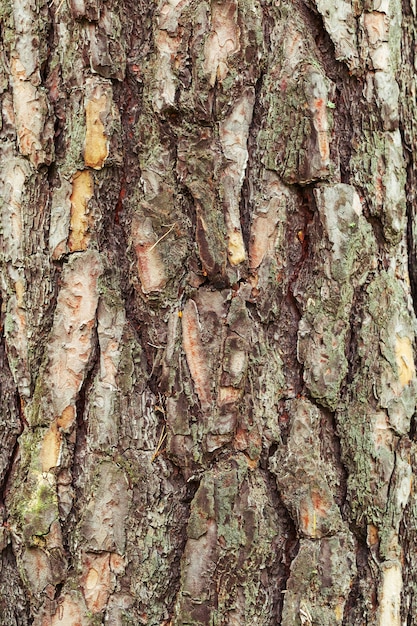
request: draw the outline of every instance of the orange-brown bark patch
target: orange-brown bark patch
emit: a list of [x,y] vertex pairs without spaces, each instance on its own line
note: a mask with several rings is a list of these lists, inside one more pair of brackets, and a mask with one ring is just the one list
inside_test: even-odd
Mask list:
[[88,204],[93,194],[93,181],[91,172],[87,170],[83,170],[74,175],[72,183],[72,193],[70,198],[71,204],[70,234],[68,244],[69,250],[72,252],[86,250],[91,236],[92,218],[88,213]]
[[398,373],[400,382],[403,387],[407,386],[412,381],[415,376],[415,369],[412,344],[409,337],[400,337],[398,334],[396,337],[395,352],[398,369]]
[[164,266],[159,253],[153,246],[153,244],[146,243],[146,244],[139,244],[135,246],[135,249],[137,257],[137,268],[143,292],[148,293],[155,291],[160,291],[165,285],[167,280]]
[[24,308],[24,298],[25,286],[23,280],[19,280],[15,282],[15,289],[16,293],[17,305],[20,308]]
[[367,542],[369,547],[371,547],[377,545],[379,541],[379,532],[377,527],[371,524],[372,525],[368,525],[367,530]]
[[41,450],[40,457],[42,469],[42,472],[48,472],[53,468],[57,467],[62,443],[62,434],[58,431],[56,423],[52,423],[49,429],[46,433],[43,440]]
[[242,394],[242,390],[238,388],[228,386],[226,387],[220,387],[218,397],[218,405],[221,406],[229,404],[234,404],[239,401]]
[[65,429],[72,425],[74,423],[75,417],[75,409],[72,405],[68,405],[63,411],[60,417],[58,417],[57,421],[57,425],[62,428]]
[[332,504],[325,495],[313,487],[310,493],[310,497],[305,497],[300,503],[300,530],[307,536],[314,538],[321,537],[322,535],[322,522],[327,516]]
[[323,98],[318,98],[313,101],[314,117],[314,126],[318,134],[318,145],[320,156],[323,162],[327,162],[330,157],[330,153],[328,133],[327,104]]
[[243,451],[247,449],[248,445],[248,434],[247,430],[243,429],[240,427],[238,427],[235,435],[233,445],[236,450]]
[[84,554],[83,563],[83,572],[81,584],[88,609],[93,613],[98,613],[104,609],[108,601],[111,589],[110,588],[111,579],[110,570],[110,553],[98,554],[89,554]]
[[110,556],[110,567],[111,571],[117,574],[120,574],[124,572],[125,566],[126,565],[124,557],[119,554],[115,553],[111,553]]
[[43,163],[50,164],[52,159],[51,149],[45,150],[42,143],[45,139],[47,135],[45,128],[46,117],[48,109],[46,94],[35,86],[28,78],[26,74],[26,70],[19,58],[13,57],[10,63],[10,70],[12,79],[13,91],[13,101],[15,113],[16,128],[20,153],[29,157],[32,163],[37,167]]
[[229,261],[231,265],[235,266],[245,261],[246,255],[245,248],[241,231],[233,227],[228,231],[228,253]]
[[86,112],[86,133],[84,155],[84,161],[86,166],[96,169],[101,169],[108,156],[108,140],[105,132],[105,128],[101,116],[106,112],[107,100],[106,95],[103,94],[88,101],[85,108]]
[[137,218],[132,221],[132,237],[135,249],[137,260],[137,268],[142,290],[146,294],[157,291],[161,291],[167,282],[166,270],[161,255],[150,218],[143,219]]
[[209,370],[207,366],[207,360],[201,338],[197,308],[193,300],[189,300],[184,307],[182,318],[183,347],[186,355],[187,361],[194,384],[196,392],[203,408],[208,408],[211,404],[212,400]]
[[252,224],[250,237],[249,250],[250,269],[257,269],[261,264],[268,250],[273,242],[273,237],[276,227],[276,216],[267,214],[256,215]]
[[75,595],[66,594],[68,595],[61,596],[56,612],[50,616],[50,621],[48,621],[48,626],[86,626],[87,622],[83,615],[85,612],[85,607],[80,599],[79,601]]

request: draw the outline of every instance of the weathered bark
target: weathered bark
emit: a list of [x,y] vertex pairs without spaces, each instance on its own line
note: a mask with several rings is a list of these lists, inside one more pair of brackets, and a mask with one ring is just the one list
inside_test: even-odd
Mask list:
[[143,0],[1,0],[1,255],[2,337],[0,345],[1,507],[0,623],[5,626],[170,625],[336,625],[398,626],[417,623],[417,501],[413,486],[417,463],[415,408],[417,391],[415,363],[417,283],[417,111],[415,78],[416,10],[413,0],[161,0],[152,4]]

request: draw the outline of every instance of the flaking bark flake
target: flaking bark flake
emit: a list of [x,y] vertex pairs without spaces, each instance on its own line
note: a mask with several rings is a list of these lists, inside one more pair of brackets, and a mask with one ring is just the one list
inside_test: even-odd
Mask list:
[[345,0],[161,0],[151,3],[140,0],[0,0],[0,257],[1,279],[0,396],[0,623],[5,626],[138,626],[343,625],[398,626],[417,622],[415,477],[416,471],[416,203],[415,2],[395,0],[363,3]]

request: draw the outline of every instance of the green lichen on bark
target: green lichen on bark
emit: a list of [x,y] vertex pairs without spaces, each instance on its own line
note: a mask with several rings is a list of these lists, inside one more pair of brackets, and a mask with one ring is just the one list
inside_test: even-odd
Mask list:
[[381,222],[385,239],[390,245],[397,245],[403,236],[406,220],[406,199],[404,191],[406,176],[400,138],[398,131],[392,132],[371,131],[364,129],[357,141],[351,161],[351,165],[354,178],[357,184],[363,191],[370,215],[378,218]]
[[40,471],[38,474],[34,474],[31,481],[27,484],[25,494],[19,493],[20,498],[16,504],[16,521],[22,531],[25,544],[29,547],[33,547],[41,545],[42,538],[46,536],[49,532],[53,522],[58,519],[57,498],[54,487],[50,484],[42,477]]
[[[304,3],[234,0],[168,2],[77,0],[48,4],[0,3],[4,49],[2,93],[2,305],[4,328],[2,343],[13,373],[0,376],[7,451],[2,457],[5,501],[0,534],[8,560],[0,574],[1,603],[5,597],[5,575],[13,569],[13,598],[22,603],[23,586],[29,599],[17,618],[0,608],[6,626],[71,623],[163,626],[240,624],[333,624],[385,626],[387,615],[398,615],[403,582],[403,616],[413,605],[414,580],[402,565],[413,567],[413,418],[417,388],[414,360],[416,324],[409,293],[405,255],[405,166],[398,120],[395,70],[408,75],[402,123],[408,147],[413,148],[412,79],[398,62],[401,8],[399,0],[378,7],[320,0]],[[11,26],[13,8],[32,17],[24,23],[37,74],[20,74],[19,29]],[[18,94],[34,94],[46,132],[40,132]],[[80,171],[86,182],[77,206],[75,175]]]
[[[391,496],[389,492],[389,481],[395,467],[395,456],[392,450],[399,438],[408,432],[414,409],[416,381],[414,363],[407,360],[407,354],[411,354],[409,339],[402,341],[402,337],[412,337],[415,322],[408,309],[407,298],[402,287],[392,275],[386,272],[376,277],[366,289],[367,298],[357,339],[357,352],[359,360],[349,391],[346,406],[337,413],[339,435],[341,439],[344,458],[349,471],[348,488],[351,511],[358,524],[371,523],[382,529],[387,523],[387,502]],[[387,438],[388,447],[380,445],[380,436]]]
[[[219,464],[215,470],[204,475],[192,504],[187,534],[188,538],[181,566],[181,585],[175,611],[174,624],[222,624],[226,615],[241,622],[256,619],[261,625],[270,623],[273,598],[269,595],[264,579],[268,579],[268,570],[278,556],[280,548],[280,523],[275,510],[267,502],[265,478],[250,471],[244,457],[240,456],[231,462],[225,461]],[[198,549],[199,557],[194,549]]]
[[[328,143],[322,147],[319,142],[325,142],[324,137],[331,125],[331,110],[327,105],[329,98],[329,86],[321,69],[305,61],[305,66],[299,68],[299,77],[277,76],[273,74],[264,81],[264,105],[267,112],[265,124],[266,130],[260,132],[260,145],[264,152],[263,161],[267,168],[276,171],[283,181],[289,184],[309,184],[314,180],[331,178],[333,173],[329,161]],[[315,128],[313,107],[324,108],[323,130]]]
[[376,265],[376,243],[370,226],[362,214],[362,210],[359,198],[353,187],[342,184],[318,187],[315,192],[318,214],[318,219],[310,231],[312,242],[327,241],[326,246],[321,245],[315,266],[311,267],[308,273],[299,276],[295,293],[302,307],[302,318],[299,325],[298,338],[298,357],[304,368],[304,379],[312,395],[322,404],[333,410],[338,406],[341,386],[348,370],[348,362],[346,352],[350,330],[350,317],[356,290],[364,283],[371,268]]
[[302,625],[309,622],[329,626],[336,624],[342,624],[344,605],[353,577],[356,572],[355,557],[355,547],[353,539],[349,534],[339,534],[319,541],[301,540],[299,551],[291,567],[291,572],[285,596],[282,622],[283,626]]

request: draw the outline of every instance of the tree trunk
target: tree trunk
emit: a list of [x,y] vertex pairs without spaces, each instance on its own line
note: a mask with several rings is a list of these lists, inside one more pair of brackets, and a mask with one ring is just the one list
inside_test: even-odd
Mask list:
[[2,335],[0,348],[1,494],[0,623],[4,626],[168,625],[401,626],[417,623],[417,496],[413,487],[417,466],[416,394],[417,207],[416,0],[80,0],[1,0],[1,265]]

